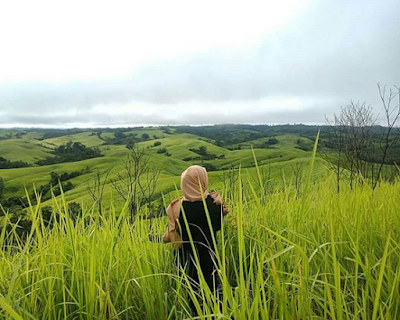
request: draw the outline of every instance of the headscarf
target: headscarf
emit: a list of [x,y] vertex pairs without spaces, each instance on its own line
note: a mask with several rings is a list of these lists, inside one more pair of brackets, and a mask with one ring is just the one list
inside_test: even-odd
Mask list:
[[194,165],[187,168],[181,175],[181,189],[184,195],[183,201],[187,201],[191,202],[200,201],[204,198],[207,198],[208,194],[209,194],[207,190],[208,184],[208,177],[207,172],[205,168],[197,165]]

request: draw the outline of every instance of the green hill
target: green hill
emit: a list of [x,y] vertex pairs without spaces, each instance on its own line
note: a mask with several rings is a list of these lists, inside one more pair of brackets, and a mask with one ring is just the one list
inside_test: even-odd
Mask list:
[[[255,175],[254,164],[254,153],[262,171],[269,172],[269,177],[278,181],[284,176],[289,179],[299,167],[306,166],[312,152],[299,149],[299,140],[304,141],[304,145],[312,146],[313,141],[296,133],[274,132],[274,138],[278,141],[272,145],[264,144],[272,137],[269,132],[263,137],[241,143],[240,151],[237,144],[230,144],[225,146],[217,145],[217,139],[181,132],[173,128],[155,128],[98,129],[94,130],[61,131],[31,130],[22,134],[17,130],[0,130],[0,155],[11,161],[21,160],[30,163],[32,167],[8,169],[0,169],[0,174],[4,182],[4,188],[0,200],[2,202],[11,197],[25,197],[25,189],[29,194],[33,194],[34,186],[38,188],[49,183],[51,171],[60,175],[89,169],[84,173],[68,180],[73,186],[64,193],[67,201],[75,201],[89,206],[93,201],[88,192],[88,188],[91,183],[95,173],[99,172],[103,179],[108,174],[104,190],[104,201],[108,202],[118,196],[113,187],[113,183],[123,171],[122,165],[130,151],[125,145],[119,144],[121,140],[115,140],[116,135],[124,137],[132,137],[140,141],[133,144],[137,147],[144,148],[149,167],[161,171],[156,188],[157,193],[168,193],[178,185],[181,172],[193,164],[205,165],[209,170],[211,187],[218,188],[222,186],[222,177],[228,169],[242,167],[244,177]],[[34,165],[36,161],[54,156],[50,153],[57,147],[65,144],[70,141],[83,143],[86,147],[98,147],[104,156],[80,161],[41,166]],[[327,170],[323,160],[318,160],[316,174],[322,174]],[[255,133],[245,127],[244,134]],[[239,129],[238,136],[242,134]]]

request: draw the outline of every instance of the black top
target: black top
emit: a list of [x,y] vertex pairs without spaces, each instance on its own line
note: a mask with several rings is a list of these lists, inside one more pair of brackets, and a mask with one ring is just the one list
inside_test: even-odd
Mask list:
[[214,203],[214,199],[210,196],[205,199],[212,226],[212,230],[210,230],[203,201],[190,202],[186,201],[182,201],[182,207],[179,218],[180,230],[180,234],[183,241],[183,244],[180,250],[180,261],[182,265],[186,265],[186,271],[189,277],[196,283],[198,283],[198,276],[194,261],[193,251],[183,215],[185,215],[187,220],[188,225],[199,260],[201,269],[206,280],[211,289],[215,288],[216,284],[216,278],[214,277],[215,265],[215,249],[213,243],[211,233],[215,233],[221,229],[222,211],[222,205],[218,205]]

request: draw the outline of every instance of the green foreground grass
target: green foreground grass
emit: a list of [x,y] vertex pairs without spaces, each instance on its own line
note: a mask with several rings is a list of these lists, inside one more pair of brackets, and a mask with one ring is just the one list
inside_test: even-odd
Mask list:
[[[299,188],[289,181],[283,189],[267,190],[244,175],[232,185],[226,185],[222,192],[231,210],[217,239],[219,249],[217,253],[223,294],[221,303],[204,287],[198,296],[188,288],[187,279],[179,273],[174,264],[174,250],[168,245],[149,242],[148,234],[161,234],[166,226],[166,219],[148,220],[138,218],[131,224],[125,207],[118,212],[111,206],[105,216],[100,217],[94,208],[86,208],[83,218],[74,223],[65,213],[68,207],[63,198],[54,200],[62,219],[51,229],[45,228],[41,216],[40,204],[29,209],[34,224],[28,238],[21,242],[13,231],[6,235],[4,227],[0,237],[0,298],[1,318],[12,319],[186,319],[191,317],[188,308],[188,294],[197,302],[201,319],[213,315],[223,319],[400,319],[400,181],[394,184],[382,183],[373,191],[367,185],[350,190],[344,183],[340,195],[336,193],[335,178],[330,176],[314,181],[307,179]],[[7,216],[1,223],[7,224]]]

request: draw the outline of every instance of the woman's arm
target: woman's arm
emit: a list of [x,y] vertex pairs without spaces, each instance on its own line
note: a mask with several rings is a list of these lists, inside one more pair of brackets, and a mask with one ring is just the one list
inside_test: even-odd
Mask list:
[[163,243],[170,243],[175,247],[180,247],[182,244],[182,240],[178,232],[178,224],[177,220],[179,219],[180,211],[180,202],[181,198],[177,198],[179,199],[176,199],[170,203],[166,210],[168,217],[168,227],[166,231],[163,235],[162,237]]

